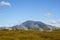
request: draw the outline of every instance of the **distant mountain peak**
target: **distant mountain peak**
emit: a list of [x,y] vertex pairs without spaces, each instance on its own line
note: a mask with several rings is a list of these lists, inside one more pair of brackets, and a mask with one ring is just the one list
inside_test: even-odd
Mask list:
[[25,30],[32,30],[30,29],[39,30],[50,30],[54,27],[52,26],[39,21],[35,21],[29,20],[27,21],[26,21],[19,25],[13,27],[13,28]]

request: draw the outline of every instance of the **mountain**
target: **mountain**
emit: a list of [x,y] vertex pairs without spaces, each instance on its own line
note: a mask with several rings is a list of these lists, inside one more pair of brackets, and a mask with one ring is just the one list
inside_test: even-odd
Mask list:
[[39,21],[34,21],[28,20],[30,21],[26,21],[23,23],[22,24],[13,26],[12,29],[16,30],[17,29],[28,30],[51,30],[55,27],[52,26]]

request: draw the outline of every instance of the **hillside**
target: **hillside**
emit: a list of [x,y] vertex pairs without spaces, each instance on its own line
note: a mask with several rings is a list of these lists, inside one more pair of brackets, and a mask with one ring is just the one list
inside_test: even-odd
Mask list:
[[36,30],[42,30],[40,31],[45,30],[51,30],[55,28],[55,27],[44,23],[39,21],[35,21],[29,20],[27,21],[26,21],[20,24],[21,25],[16,25],[12,27],[14,30],[17,29],[29,30],[33,30],[31,29]]

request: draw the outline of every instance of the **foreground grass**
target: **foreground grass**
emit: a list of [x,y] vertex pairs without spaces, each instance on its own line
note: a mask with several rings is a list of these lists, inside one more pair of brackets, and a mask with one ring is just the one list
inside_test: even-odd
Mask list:
[[0,40],[60,40],[60,31],[56,31],[48,32],[45,31],[43,32],[36,30],[0,30]]

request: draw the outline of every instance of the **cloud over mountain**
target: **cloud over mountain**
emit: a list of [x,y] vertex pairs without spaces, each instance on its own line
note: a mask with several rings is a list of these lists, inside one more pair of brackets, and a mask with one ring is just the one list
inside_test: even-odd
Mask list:
[[60,19],[56,20],[55,20],[50,23],[54,24],[60,24]]

